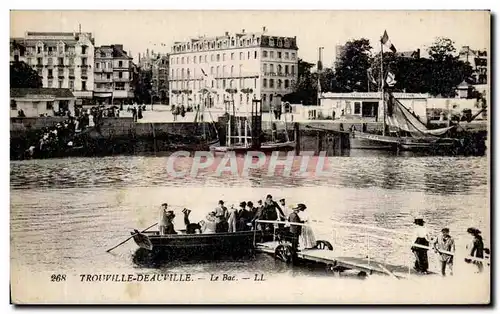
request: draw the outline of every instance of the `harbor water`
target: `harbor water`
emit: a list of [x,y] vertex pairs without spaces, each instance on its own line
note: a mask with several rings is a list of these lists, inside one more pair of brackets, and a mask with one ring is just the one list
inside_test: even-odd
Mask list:
[[235,273],[241,272],[262,273],[268,277],[290,275],[298,280],[307,278],[311,284],[328,276],[325,271],[301,267],[295,268],[276,261],[270,256],[260,254],[236,260],[179,262],[171,261],[154,267],[142,265],[133,259],[137,248],[132,240],[109,253],[105,251],[129,236],[133,229],[144,229],[157,221],[159,205],[166,202],[175,206],[177,228],[183,227],[180,210],[184,207],[192,209],[192,220],[202,219],[208,211],[214,209],[219,199],[225,200],[227,205],[237,205],[241,200],[255,203],[271,193],[275,200],[285,198],[288,204],[304,203],[309,221],[313,221],[316,238],[330,241],[336,251],[347,256],[369,256],[373,259],[403,265],[411,264],[411,253],[406,239],[401,237],[401,242],[367,239],[360,235],[349,235],[350,228],[333,227],[330,223],[337,222],[372,226],[410,233],[413,227],[413,219],[419,216],[426,220],[429,231],[436,236],[443,227],[448,227],[457,239],[457,252],[468,240],[466,229],[472,226],[482,229],[486,244],[489,248],[489,170],[487,157],[461,157],[394,155],[382,152],[371,152],[347,157],[329,157],[329,164],[332,170],[328,176],[314,177],[268,177],[267,169],[252,171],[248,177],[234,176],[218,176],[210,172],[200,176],[173,178],[167,174],[167,156],[132,156],[11,161],[11,266],[14,271],[32,272],[101,273],[130,273],[139,271],[154,273],[185,273],[208,274],[216,272]]

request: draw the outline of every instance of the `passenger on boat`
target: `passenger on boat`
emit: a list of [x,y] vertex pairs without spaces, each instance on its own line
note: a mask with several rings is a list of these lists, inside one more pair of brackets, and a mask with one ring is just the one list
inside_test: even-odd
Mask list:
[[[290,240],[292,244],[292,249],[293,247],[294,251],[298,251],[299,238],[302,232],[302,226],[293,224],[291,224],[289,234],[290,232]],[[302,223],[304,222],[300,219],[299,212],[305,210],[306,206],[303,204],[299,204],[295,207],[293,207],[293,211],[288,218],[289,222],[296,223]]]
[[173,221],[174,217],[175,219],[175,215],[172,210],[168,210],[168,204],[164,202],[161,206],[158,226],[160,235],[173,234],[177,234],[174,228]]
[[216,214],[214,210],[207,215],[206,219],[207,220],[202,223],[200,223],[201,227],[201,230],[203,234],[211,234],[216,233]]
[[228,215],[229,215],[227,222],[228,222],[228,232],[236,232],[237,230],[237,211],[232,205],[228,211]]
[[446,274],[446,266],[448,265],[450,271],[450,275],[453,275],[453,255],[442,253],[440,253],[444,251],[454,253],[455,251],[455,244],[454,239],[450,236],[448,228],[442,228],[442,235],[437,237],[434,242],[433,246],[436,251],[440,256],[441,272],[444,277]]
[[184,208],[182,211],[184,215],[184,221],[186,229],[186,234],[191,234],[202,233],[202,227],[200,223],[191,223],[189,219],[189,215],[191,211],[190,209]]
[[[467,232],[472,236],[471,243],[467,245],[467,249],[469,252],[469,256],[479,258],[484,258],[484,244],[483,239],[481,235],[481,231],[475,228],[467,228]],[[473,261],[467,258],[464,260],[468,263],[472,263],[471,262],[477,266],[477,272],[483,272],[483,261]]]
[[[278,221],[278,220],[283,221],[285,220],[284,214],[278,204],[274,201],[273,200],[271,195],[267,195],[265,203],[262,214],[263,218],[263,220],[267,220]],[[274,232],[275,225],[267,223],[265,224],[264,225],[266,230],[270,232],[270,233]],[[277,225],[279,229],[283,228],[283,225]]]
[[[428,269],[428,257],[427,253],[428,249],[426,248],[416,247],[412,246],[412,251],[415,256],[415,264],[414,268],[417,272],[422,273],[427,273]],[[429,246],[429,236],[427,230],[424,226],[425,221],[420,218],[414,219],[414,224],[417,225],[415,232],[415,240],[414,244],[425,246]]]
[[303,204],[299,204],[298,207],[299,207],[300,215],[300,220],[305,224],[302,228],[299,238],[300,247],[303,249],[310,249],[315,247],[316,245],[316,239],[313,232],[312,228],[309,224],[309,219],[307,214],[305,214],[305,210],[307,207]]
[[263,219],[263,207],[262,200],[258,200],[258,206],[256,209],[254,216],[252,220],[252,225],[254,225],[257,231],[258,230],[262,230],[262,227],[260,223],[257,223],[256,225],[255,221],[258,220]]
[[240,208],[237,213],[238,222],[237,226],[237,230],[240,231],[244,231],[251,230],[251,226],[252,214],[246,208],[246,201],[245,203],[244,201],[240,203]]
[[252,217],[252,220],[255,215],[257,211],[257,210],[256,206],[255,208],[252,201],[249,201],[245,204],[247,205],[247,209],[250,213]]
[[223,232],[227,232],[229,228],[229,226],[227,220],[228,216],[227,209],[224,205],[224,203],[221,199],[218,203],[218,207],[217,205],[215,212],[216,214],[216,232],[218,233]]

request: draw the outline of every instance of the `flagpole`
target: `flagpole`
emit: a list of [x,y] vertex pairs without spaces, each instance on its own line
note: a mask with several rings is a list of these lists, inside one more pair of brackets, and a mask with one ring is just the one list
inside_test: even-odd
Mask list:
[[382,40],[380,41],[381,45],[381,55],[380,74],[380,79],[381,83],[380,84],[381,96],[383,107],[383,136],[387,135],[386,134],[386,105],[384,99],[384,83],[383,76],[384,78],[383,71],[383,44]]

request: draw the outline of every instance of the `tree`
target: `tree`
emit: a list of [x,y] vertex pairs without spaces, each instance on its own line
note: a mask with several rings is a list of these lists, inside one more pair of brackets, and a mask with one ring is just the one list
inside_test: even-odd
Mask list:
[[30,66],[23,62],[15,61],[10,63],[10,88],[42,88],[42,79],[35,70],[33,70]]
[[134,89],[135,93],[135,100],[139,103],[148,103],[151,101],[152,89],[152,72],[149,70],[139,69],[137,77],[134,83],[135,87]]
[[293,82],[293,92],[291,96],[290,94],[286,95],[281,99],[284,101],[289,101],[286,99],[290,99],[290,102],[301,102],[305,105],[312,105],[316,104],[317,100],[317,77],[314,77],[311,72],[311,68],[315,65],[300,59],[298,61],[298,76],[297,81]]
[[336,87],[343,92],[361,91],[362,92],[367,91],[367,71],[370,66],[370,52],[372,48],[368,39],[361,38],[356,40],[348,41],[344,46],[339,59],[336,63],[335,68]]
[[442,61],[453,56],[456,51],[455,46],[454,48],[454,43],[451,39],[443,37],[437,37],[434,42],[428,49],[428,53],[432,60],[438,61]]

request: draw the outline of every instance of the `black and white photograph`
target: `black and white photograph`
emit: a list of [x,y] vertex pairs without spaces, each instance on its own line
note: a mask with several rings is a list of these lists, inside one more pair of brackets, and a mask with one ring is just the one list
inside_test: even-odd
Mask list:
[[491,304],[492,245],[490,200],[491,12],[486,10],[341,11],[330,10],[10,10],[10,223],[10,291],[12,304],[298,304],[361,305],[400,304]]

